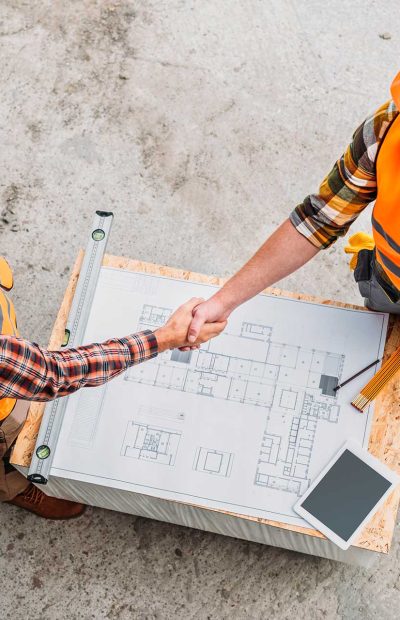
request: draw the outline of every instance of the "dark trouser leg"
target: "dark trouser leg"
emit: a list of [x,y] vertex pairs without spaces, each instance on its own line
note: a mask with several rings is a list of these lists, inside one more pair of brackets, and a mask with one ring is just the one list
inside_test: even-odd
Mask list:
[[372,274],[368,295],[365,299],[365,305],[371,310],[396,314],[400,314],[400,303],[393,301],[381,287],[374,274]]
[[8,458],[11,447],[18,435],[26,419],[30,403],[25,401],[18,401],[10,415],[2,422],[0,422],[0,502],[4,501],[8,501],[24,491],[30,485],[25,477],[8,464]]

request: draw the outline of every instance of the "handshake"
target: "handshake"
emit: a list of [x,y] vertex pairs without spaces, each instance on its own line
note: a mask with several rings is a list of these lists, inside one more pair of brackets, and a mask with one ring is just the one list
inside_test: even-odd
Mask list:
[[219,335],[223,330],[227,323],[226,319],[218,317],[210,319],[208,315],[202,311],[202,306],[206,306],[209,303],[200,298],[193,298],[181,306],[173,313],[165,325],[159,328],[154,332],[157,339],[159,353],[169,349],[173,349],[178,348],[182,350],[197,349],[203,343]]

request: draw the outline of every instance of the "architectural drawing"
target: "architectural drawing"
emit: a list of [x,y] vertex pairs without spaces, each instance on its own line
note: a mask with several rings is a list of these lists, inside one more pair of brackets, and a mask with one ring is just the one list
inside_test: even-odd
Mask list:
[[[345,356],[328,352],[273,341],[273,330],[272,326],[243,321],[239,335],[223,333],[217,345],[212,341],[203,346],[200,350],[184,352],[177,350],[165,352],[147,364],[129,369],[125,376],[127,380],[234,402],[265,407],[266,423],[253,484],[297,494],[304,493],[310,482],[309,469],[318,422],[322,420],[334,424],[338,422],[340,411],[334,389],[340,380]],[[141,313],[139,329],[156,327],[165,322],[171,313],[170,309],[145,304]],[[240,358],[236,353],[242,350],[244,341],[250,342],[250,355]]]
[[201,447],[198,447],[196,451],[195,458],[193,464],[193,469],[197,471],[225,477],[229,477],[231,472],[233,461],[233,455],[234,454],[218,450]]
[[[69,398],[50,475],[77,485],[109,488],[175,502],[178,510],[181,503],[303,526],[307,524],[293,511],[293,505],[329,460],[348,438],[367,448],[374,406],[361,416],[351,405],[351,398],[378,369],[373,368],[336,393],[335,386],[374,359],[382,358],[388,316],[366,311],[338,308],[280,297],[260,295],[235,309],[223,334],[193,351],[166,351],[147,361],[133,366],[101,388],[89,388]],[[176,279],[102,267],[83,342],[101,342],[111,337],[123,336],[136,330],[156,329],[166,322],[175,308],[191,297],[208,297],[215,293],[216,287]]]
[[[126,373],[125,379],[171,389],[262,406],[275,406],[277,401],[280,408],[296,410],[297,388],[315,391],[318,395],[335,398],[334,388],[338,383],[345,356],[271,341],[272,331],[271,326],[243,323],[241,333],[238,337],[225,332],[217,346],[212,340],[197,351],[182,352],[178,350],[167,351],[145,365],[133,367]],[[171,313],[170,309],[144,305],[138,329],[155,328],[164,323]],[[254,341],[254,359],[239,357],[232,352],[240,351],[240,339],[250,339]],[[276,391],[276,387],[285,384],[292,387]]]
[[174,465],[178,449],[181,433],[176,431],[146,424],[131,420],[128,423],[121,450],[121,456],[145,460],[160,464],[169,465]]
[[141,329],[145,329],[150,327],[155,328],[163,325],[168,319],[172,313],[171,309],[159,307],[147,304],[145,304],[142,309],[140,320]]

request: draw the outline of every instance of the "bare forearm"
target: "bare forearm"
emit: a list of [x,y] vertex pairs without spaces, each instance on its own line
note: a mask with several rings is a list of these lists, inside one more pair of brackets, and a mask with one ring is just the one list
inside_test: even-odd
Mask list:
[[286,220],[265,242],[254,255],[224,286],[215,296],[215,300],[221,304],[227,314],[235,308],[273,284],[297,270],[317,254],[320,250],[298,232],[289,220]]

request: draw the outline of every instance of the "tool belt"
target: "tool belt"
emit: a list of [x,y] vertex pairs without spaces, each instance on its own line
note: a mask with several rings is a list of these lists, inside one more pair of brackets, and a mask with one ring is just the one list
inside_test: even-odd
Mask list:
[[397,303],[400,299],[400,293],[388,279],[386,275],[381,268],[375,257],[375,249],[361,249],[358,253],[356,266],[354,270],[354,277],[357,283],[370,282],[373,277],[389,298],[393,303]]

